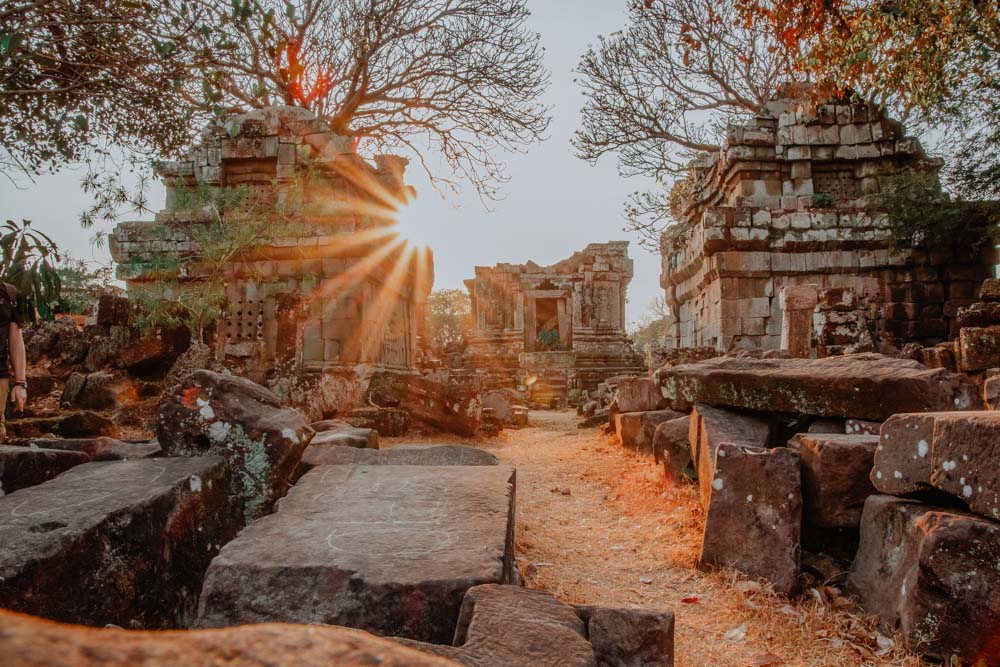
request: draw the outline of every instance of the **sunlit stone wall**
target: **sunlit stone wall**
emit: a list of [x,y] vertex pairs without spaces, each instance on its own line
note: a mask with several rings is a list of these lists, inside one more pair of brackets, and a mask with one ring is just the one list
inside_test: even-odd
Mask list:
[[376,156],[374,167],[356,153],[353,140],[337,135],[305,109],[271,106],[209,126],[184,160],[159,164],[157,171],[167,188],[166,205],[151,222],[128,222],[117,225],[110,239],[111,253],[132,295],[149,288],[157,278],[157,265],[186,255],[184,279],[168,285],[168,297],[193,286],[214,268],[199,260],[199,245],[192,226],[217,224],[192,203],[205,201],[191,195],[197,188],[267,188],[291,214],[293,234],[277,238],[226,265],[226,312],[214,328],[213,341],[219,357],[239,360],[261,372],[287,361],[309,370],[369,367],[412,371],[417,361],[417,344],[423,325],[425,304],[433,282],[433,261],[429,251],[413,250],[393,232],[395,208],[404,204],[413,192],[402,180],[407,161],[397,156]]
[[681,209],[682,222],[667,229],[661,240],[661,282],[668,305],[676,316],[675,339],[680,347],[709,346],[722,350],[779,348],[783,316],[779,296],[783,287],[803,285],[851,289],[866,303],[876,305],[875,334],[883,340],[932,344],[957,334],[955,316],[959,308],[972,303],[977,285],[992,274],[992,250],[985,250],[982,257],[959,257],[942,249],[891,252],[888,247],[889,219],[874,204],[890,178],[911,171],[936,174],[942,162],[926,157],[917,139],[905,136],[901,123],[887,118],[881,110],[867,104],[827,104],[811,112],[787,99],[775,98],[748,124],[730,128],[722,151],[694,167],[689,196]]

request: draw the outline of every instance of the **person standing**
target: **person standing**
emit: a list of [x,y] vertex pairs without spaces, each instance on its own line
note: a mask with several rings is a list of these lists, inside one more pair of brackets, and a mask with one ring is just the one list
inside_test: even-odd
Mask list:
[[23,319],[23,312],[20,297],[16,288],[8,283],[3,283],[0,292],[0,358],[2,362],[0,366],[0,444],[6,439],[5,410],[8,400],[12,400],[17,412],[23,411],[27,401],[26,366],[25,348],[21,330]]

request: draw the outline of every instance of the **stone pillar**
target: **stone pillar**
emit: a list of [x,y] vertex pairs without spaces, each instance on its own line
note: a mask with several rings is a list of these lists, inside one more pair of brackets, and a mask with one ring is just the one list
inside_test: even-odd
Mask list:
[[807,358],[811,356],[811,342],[813,327],[813,312],[818,302],[818,288],[814,285],[804,285],[800,286],[786,286],[782,288],[779,296],[782,312],[781,349],[786,350],[793,358]]

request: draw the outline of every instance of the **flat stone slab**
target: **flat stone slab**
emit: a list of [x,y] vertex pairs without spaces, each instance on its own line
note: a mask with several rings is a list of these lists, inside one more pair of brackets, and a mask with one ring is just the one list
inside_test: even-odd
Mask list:
[[789,443],[790,448],[798,452],[801,458],[804,514],[808,522],[824,528],[857,528],[860,524],[862,511],[867,498],[877,492],[870,479],[879,438],[873,435],[819,434],[798,434]]
[[717,447],[714,478],[711,484],[702,545],[697,565],[702,568],[731,567],[750,576],[770,581],[777,593],[791,594],[797,591],[801,556],[801,516],[802,506],[799,455],[787,448],[763,450],[724,443]]
[[484,450],[467,445],[400,444],[384,450],[361,449],[340,447],[315,447],[311,444],[303,455],[302,464],[311,467],[323,465],[410,465],[433,466],[466,466],[499,465],[499,459],[493,454]]
[[656,374],[664,396],[671,399],[759,411],[883,421],[898,413],[982,409],[982,399],[973,382],[964,376],[941,369],[929,369],[915,361],[888,357],[876,354],[857,354],[819,359],[755,359],[726,357],[661,369]]
[[223,549],[210,566],[200,600],[198,625],[206,628],[267,621],[320,623],[353,627],[388,636],[399,636],[436,643],[448,643],[452,638],[465,591],[478,584],[511,582],[514,576],[514,469],[508,466],[340,466],[320,466],[305,474],[278,504],[277,512],[251,524]]
[[89,456],[78,452],[0,445],[0,496],[47,481],[72,468],[90,461]]
[[955,654],[966,664],[1000,665],[1000,566],[1000,524],[974,515],[884,495],[874,495],[866,501],[861,527],[860,545],[848,578],[848,587],[858,595],[864,609],[879,618],[884,628],[899,633],[909,649],[947,661]]
[[323,420],[309,425],[316,433],[310,442],[311,446],[322,445],[347,446],[361,448],[379,449],[379,433],[373,428],[358,428],[345,421],[337,420]]
[[100,626],[108,624],[136,628],[185,628],[193,619],[203,573],[221,546],[235,535],[242,507],[232,493],[228,469],[219,456],[87,463],[80,465],[49,481],[0,498],[0,607],[66,622]]
[[357,630],[311,625],[266,624],[214,630],[157,632],[99,629],[55,623],[35,617],[0,610],[0,660],[5,667],[158,667],[205,667],[223,665],[293,665],[297,667],[446,667],[456,663]]
[[133,443],[102,436],[91,438],[37,438],[28,440],[25,444],[29,447],[36,447],[44,449],[54,449],[81,452],[87,455],[93,461],[104,461],[146,458],[160,454],[162,450],[157,442]]
[[971,511],[991,519],[1000,519],[1000,411],[971,411],[896,415],[883,424],[871,478],[877,489],[884,493],[899,495],[929,489],[936,489],[950,494],[967,503]]

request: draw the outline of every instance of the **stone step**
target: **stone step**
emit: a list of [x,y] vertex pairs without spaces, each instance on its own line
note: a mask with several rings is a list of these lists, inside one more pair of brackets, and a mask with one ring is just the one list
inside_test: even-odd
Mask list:
[[276,513],[254,522],[224,548],[209,568],[199,606],[199,627],[214,627],[270,621],[344,625],[387,636],[399,636],[436,643],[448,643],[453,636],[463,596],[471,586],[488,583],[507,583],[514,580],[514,470],[508,466],[338,466],[320,466],[304,475],[278,504]]
[[493,454],[484,450],[466,445],[400,444],[384,450],[361,449],[349,447],[314,447],[311,443],[302,457],[302,465],[310,468],[322,465],[406,465],[443,466],[498,465],[500,460]]
[[215,553],[239,530],[242,506],[232,493],[229,472],[219,456],[84,463],[51,480],[0,498],[0,607],[62,621],[99,626],[113,624],[128,628],[185,628],[193,619],[203,574]]
[[89,462],[91,458],[80,452],[0,445],[0,496],[45,482],[73,467]]

